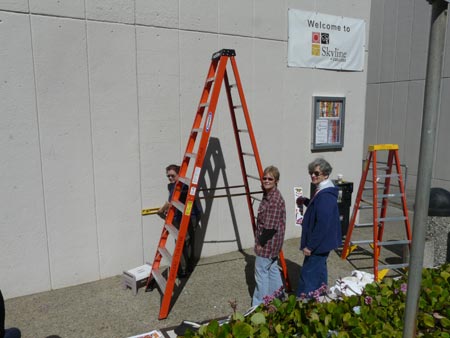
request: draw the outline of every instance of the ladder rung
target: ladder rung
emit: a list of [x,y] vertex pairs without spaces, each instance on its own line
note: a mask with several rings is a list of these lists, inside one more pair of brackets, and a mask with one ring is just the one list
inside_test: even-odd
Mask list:
[[165,227],[174,238],[178,238],[178,230],[174,225],[165,223]]
[[195,158],[196,156],[196,154],[194,153],[186,153],[185,155],[186,157]]
[[383,174],[377,175],[377,177],[382,178],[386,178],[391,177],[389,178],[395,177],[399,177],[399,174],[395,173],[390,173],[392,174]]
[[397,245],[401,245],[410,244],[411,241],[409,240],[391,240],[393,241],[378,242],[378,246],[384,246]]
[[397,269],[407,267],[410,265],[407,263],[401,263],[399,264],[383,265],[379,265],[378,268],[379,270],[388,269]]
[[258,176],[248,175],[247,173],[247,177],[250,178],[255,179],[259,181],[260,179],[260,177]]
[[242,105],[234,105],[233,107],[234,109],[238,108],[238,109],[242,108]]
[[155,269],[152,269],[151,273],[153,276],[153,277],[160,288],[161,292],[164,293],[165,293],[165,291],[167,283],[166,279],[164,278],[159,270],[159,268]]
[[401,193],[391,193],[389,194],[382,194],[378,195],[378,198],[385,198],[400,197],[404,195]]
[[207,79],[206,82],[206,83],[210,83],[215,81],[215,77],[211,77]]
[[378,220],[381,222],[385,222],[398,221],[402,221],[406,220],[406,217],[404,216],[396,216],[394,217],[389,217],[379,218]]
[[[364,206],[360,206],[359,209],[372,209],[373,207],[373,205],[362,205]],[[378,208],[382,207],[382,205],[378,204],[377,207]]]
[[242,155],[249,156],[255,157],[253,156],[256,156],[252,153],[242,152]]
[[190,185],[190,179],[186,177],[179,177],[178,180],[188,186]]
[[[410,244],[410,241],[408,240],[394,240],[392,241],[378,242],[377,246],[384,246],[397,245],[401,245]],[[373,239],[368,239],[370,240],[362,240],[350,241],[352,245],[359,245],[370,244],[374,243]]]
[[192,131],[192,133],[201,133],[202,132],[202,128],[193,128]]
[[250,132],[246,129],[238,129],[238,132],[243,133],[248,133]]
[[358,223],[360,224],[355,224],[355,227],[372,227],[373,225],[373,223]]
[[184,204],[179,201],[173,201],[171,202],[174,207],[180,211],[183,212],[185,207],[185,204]]
[[371,240],[361,240],[351,241],[349,242],[353,245],[361,245],[374,243],[373,242],[372,238]]
[[169,264],[171,264],[172,260],[172,256],[169,251],[165,248],[163,247],[159,247],[158,250],[163,257],[165,259],[169,261]]
[[199,108],[204,108],[209,106],[209,103],[207,102],[205,103],[203,103],[199,105]]
[[228,86],[231,88],[237,87],[237,84],[235,83],[231,84]]

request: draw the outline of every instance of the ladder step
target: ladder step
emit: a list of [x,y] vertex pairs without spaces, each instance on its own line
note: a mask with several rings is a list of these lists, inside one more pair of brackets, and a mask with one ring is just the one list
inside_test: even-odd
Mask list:
[[389,174],[381,174],[376,176],[379,178],[388,178],[388,177],[392,178],[399,177],[400,175],[396,173],[393,173]]
[[229,85],[230,88],[234,88],[237,87],[237,84],[235,83]]
[[201,128],[193,128],[192,131],[192,133],[201,133],[203,129]]
[[248,175],[247,173],[247,177],[250,178],[255,179],[259,181],[260,179],[260,177],[258,176]]
[[385,198],[400,197],[404,195],[401,193],[391,193],[389,194],[381,194],[377,197],[381,198]]
[[190,181],[191,182],[189,178],[185,177],[179,177],[178,180],[188,186],[190,185]]
[[195,153],[186,153],[185,155],[186,157],[195,158],[197,154]]
[[166,279],[163,277],[159,269],[159,268],[155,269],[152,269],[151,273],[153,277],[158,285],[162,293],[165,293],[165,291],[167,283]]
[[238,132],[241,133],[248,133],[250,132],[246,129],[238,129]]
[[209,106],[209,105],[208,101],[207,103],[203,103],[199,105],[199,108],[204,108]]
[[174,238],[178,238],[178,232],[179,232],[177,228],[174,225],[165,223],[164,226],[168,231]]
[[[360,205],[359,209],[373,209],[373,205],[364,205],[362,206]],[[383,206],[379,204],[378,203],[377,208],[381,208]]]
[[215,77],[211,77],[207,79],[206,82],[207,83],[211,83],[215,81]]
[[[401,245],[410,244],[410,241],[408,240],[394,240],[392,241],[378,242],[378,246],[382,246]],[[374,242],[373,239],[370,239],[366,240],[362,240],[350,241],[352,245],[358,245],[371,244]]]
[[407,263],[401,263],[399,264],[383,265],[379,265],[379,270],[388,269],[396,269],[408,267],[410,265]]
[[390,217],[380,218],[377,220],[385,222],[398,221],[402,221],[406,220],[406,217],[404,216],[397,216],[393,217]]
[[385,246],[398,245],[402,245],[409,244],[412,242],[409,240],[391,240],[393,241],[378,242],[378,246]]
[[241,109],[242,107],[242,105],[234,105],[233,108],[236,109]]
[[171,202],[174,207],[180,211],[183,212],[185,208],[185,204],[180,202],[181,201],[173,201]]
[[162,256],[162,257],[168,261],[170,265],[172,261],[172,256],[167,249],[163,247],[159,247],[158,250]]
[[246,156],[250,156],[254,157],[255,155],[252,153],[242,152],[242,155]]
[[372,227],[373,225],[373,223],[357,223],[359,224],[355,224],[355,227],[359,228],[368,227]]

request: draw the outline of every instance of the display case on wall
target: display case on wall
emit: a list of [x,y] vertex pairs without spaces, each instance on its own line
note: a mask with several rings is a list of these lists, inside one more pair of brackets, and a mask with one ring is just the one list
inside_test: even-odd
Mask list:
[[313,99],[313,115],[314,127],[312,135],[312,150],[338,150],[343,148],[344,137],[345,97],[336,97],[314,96]]

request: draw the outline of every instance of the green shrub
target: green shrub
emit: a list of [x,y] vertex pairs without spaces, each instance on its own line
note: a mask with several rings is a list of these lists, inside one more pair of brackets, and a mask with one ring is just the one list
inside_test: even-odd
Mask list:
[[[296,337],[309,338],[318,337],[322,338],[335,337],[341,338],[366,337],[389,338],[402,337],[407,285],[407,276],[399,279],[385,278],[382,282],[368,284],[361,295],[348,297],[338,300],[319,302],[315,299],[297,299],[292,295],[283,302],[276,298],[266,305],[261,305],[250,315],[246,317],[236,312],[231,317],[229,322],[220,326],[217,320],[201,327],[198,332],[189,332],[184,336],[189,338],[200,337],[238,338],[257,337],[274,337],[281,338]],[[450,337],[450,265],[447,264],[436,269],[423,269],[422,280],[417,319],[417,337]]]

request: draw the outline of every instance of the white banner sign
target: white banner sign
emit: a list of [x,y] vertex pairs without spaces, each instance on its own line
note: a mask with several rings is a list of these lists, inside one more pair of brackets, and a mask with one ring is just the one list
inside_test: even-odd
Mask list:
[[364,63],[365,33],[365,20],[344,17],[328,15],[320,13],[289,9],[288,14],[289,26],[288,49],[288,66],[293,67],[300,67],[330,69],[358,71],[362,71]]

